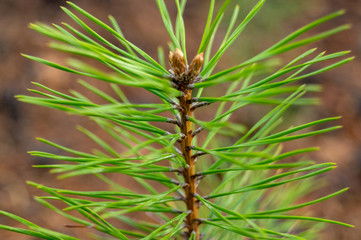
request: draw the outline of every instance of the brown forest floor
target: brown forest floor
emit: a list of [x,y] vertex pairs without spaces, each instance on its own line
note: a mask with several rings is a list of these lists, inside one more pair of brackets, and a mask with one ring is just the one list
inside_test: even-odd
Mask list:
[[[71,117],[62,113],[20,103],[14,99],[13,95],[26,93],[26,89],[31,87],[30,81],[40,82],[55,89],[65,91],[70,88],[78,88],[74,81],[76,77],[34,63],[20,56],[21,52],[61,61],[62,55],[48,50],[44,44],[47,40],[27,27],[29,22],[39,21],[48,23],[55,22],[70,21],[57,6],[66,4],[63,0],[0,0],[0,186],[0,209],[13,212],[44,226],[69,232],[69,229],[63,229],[64,220],[34,201],[32,196],[42,194],[25,184],[26,179],[52,186],[64,187],[70,185],[75,188],[86,189],[90,186],[102,187],[90,178],[56,182],[55,176],[48,174],[47,170],[35,169],[30,165],[42,163],[46,160],[29,157],[27,150],[48,150],[34,139],[38,136],[52,140],[56,139],[59,143],[85,151],[92,146],[75,130],[75,126],[80,123],[87,125],[81,118]],[[347,14],[339,19],[330,23],[329,27],[347,22],[353,25],[353,29],[316,44],[319,48],[328,52],[351,50],[357,59],[347,65],[309,80],[322,83],[324,90],[320,96],[324,105],[307,113],[314,119],[329,116],[343,116],[340,122],[344,127],[336,132],[315,138],[311,144],[320,146],[322,150],[315,156],[319,162],[332,161],[338,163],[338,168],[327,175],[328,186],[319,194],[326,194],[347,186],[351,189],[342,195],[317,206],[318,215],[333,219],[350,223],[356,225],[355,229],[332,226],[325,231],[322,239],[333,240],[359,240],[361,221],[361,127],[361,83],[359,79],[361,68],[359,56],[361,56],[361,0],[304,0],[302,14],[293,14],[291,19],[279,23],[281,30],[274,27],[279,34],[258,42],[262,46],[250,46],[255,50],[259,50],[294,29],[327,13],[343,8],[347,10]],[[103,20],[110,13],[118,20],[127,38],[154,56],[156,52],[156,46],[160,44],[164,46],[167,39],[153,0],[79,0],[75,2]],[[190,0],[186,13],[187,23],[191,28],[188,34],[190,36],[188,48],[194,50],[200,38],[209,1],[200,1]],[[14,240],[35,239],[0,230],[0,239]],[[6,218],[0,216],[0,224],[16,224]],[[83,239],[81,230],[76,233],[79,238]],[[250,6],[252,1],[244,1]],[[267,11],[272,14],[272,9]]]

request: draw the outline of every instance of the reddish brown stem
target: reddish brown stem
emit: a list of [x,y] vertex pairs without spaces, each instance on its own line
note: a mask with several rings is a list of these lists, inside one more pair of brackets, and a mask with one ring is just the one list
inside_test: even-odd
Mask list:
[[192,140],[194,136],[192,130],[192,125],[189,120],[192,115],[192,112],[196,109],[195,105],[191,106],[195,99],[192,99],[192,85],[196,79],[200,79],[199,75],[203,64],[203,53],[199,54],[193,59],[192,63],[188,66],[181,50],[177,49],[175,51],[169,53],[169,62],[171,67],[172,77],[172,86],[181,92],[181,96],[178,97],[179,103],[177,108],[180,113],[180,117],[178,125],[183,136],[179,140],[181,147],[181,152],[184,157],[187,166],[183,169],[182,174],[184,179],[185,203],[189,212],[189,213],[186,219],[186,224],[187,232],[184,233],[187,240],[193,232],[196,240],[200,239],[199,229],[198,210],[199,206],[196,198],[197,184],[197,178],[194,177],[195,171],[195,159],[197,158],[192,157]]
[[181,124],[180,128],[185,137],[181,140],[181,150],[183,154],[185,160],[188,167],[183,170],[183,175],[186,185],[185,189],[186,206],[190,213],[187,217],[186,222],[188,230],[187,237],[193,232],[196,234],[196,240],[200,239],[199,238],[199,224],[197,220],[198,218],[198,208],[197,201],[195,197],[196,191],[196,178],[192,177],[195,173],[195,165],[194,158],[192,158],[192,151],[191,149],[193,136],[192,135],[192,128],[191,123],[188,118],[192,116],[191,101],[192,89],[187,89],[179,99],[179,105],[183,108],[180,112],[181,118]]

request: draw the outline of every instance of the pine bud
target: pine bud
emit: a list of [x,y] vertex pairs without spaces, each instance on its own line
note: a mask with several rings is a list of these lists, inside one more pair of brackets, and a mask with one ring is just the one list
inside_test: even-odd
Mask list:
[[177,49],[173,52],[170,51],[169,56],[169,62],[171,67],[176,75],[179,75],[185,72],[187,68],[186,61],[184,57],[184,55],[182,51],[178,49]]
[[192,76],[196,76],[200,74],[201,70],[204,60],[203,53],[199,53],[201,54],[196,55],[192,61],[192,62],[189,68],[190,69],[190,73]]

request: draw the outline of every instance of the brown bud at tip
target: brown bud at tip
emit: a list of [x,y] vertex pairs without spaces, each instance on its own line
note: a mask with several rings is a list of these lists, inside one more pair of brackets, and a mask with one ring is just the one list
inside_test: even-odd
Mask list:
[[182,51],[178,49],[177,49],[173,52],[170,51],[169,56],[169,62],[171,67],[176,75],[179,75],[185,72],[187,68],[186,61],[184,57],[184,55]]
[[192,61],[192,62],[189,68],[190,70],[191,75],[194,76],[199,75],[201,71],[202,66],[204,61],[203,53],[199,53],[201,54],[196,55]]
[[172,51],[169,51],[169,62],[172,67],[172,63],[174,55]]

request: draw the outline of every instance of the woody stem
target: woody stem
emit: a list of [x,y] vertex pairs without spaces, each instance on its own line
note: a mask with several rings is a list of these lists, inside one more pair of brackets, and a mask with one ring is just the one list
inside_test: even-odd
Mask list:
[[187,240],[192,233],[195,233],[195,239],[199,240],[199,224],[197,220],[198,218],[198,206],[197,201],[195,197],[196,191],[196,178],[194,178],[195,170],[195,163],[192,157],[192,148],[191,150],[193,136],[192,135],[192,125],[188,118],[192,116],[191,101],[192,89],[187,89],[183,91],[183,95],[179,97],[179,104],[181,108],[180,112],[181,120],[180,130],[185,136],[181,141],[181,150],[185,160],[187,167],[183,170],[182,174],[186,183],[184,188],[185,192],[185,201],[188,211],[190,212],[186,219],[186,223],[188,231],[187,234]]

